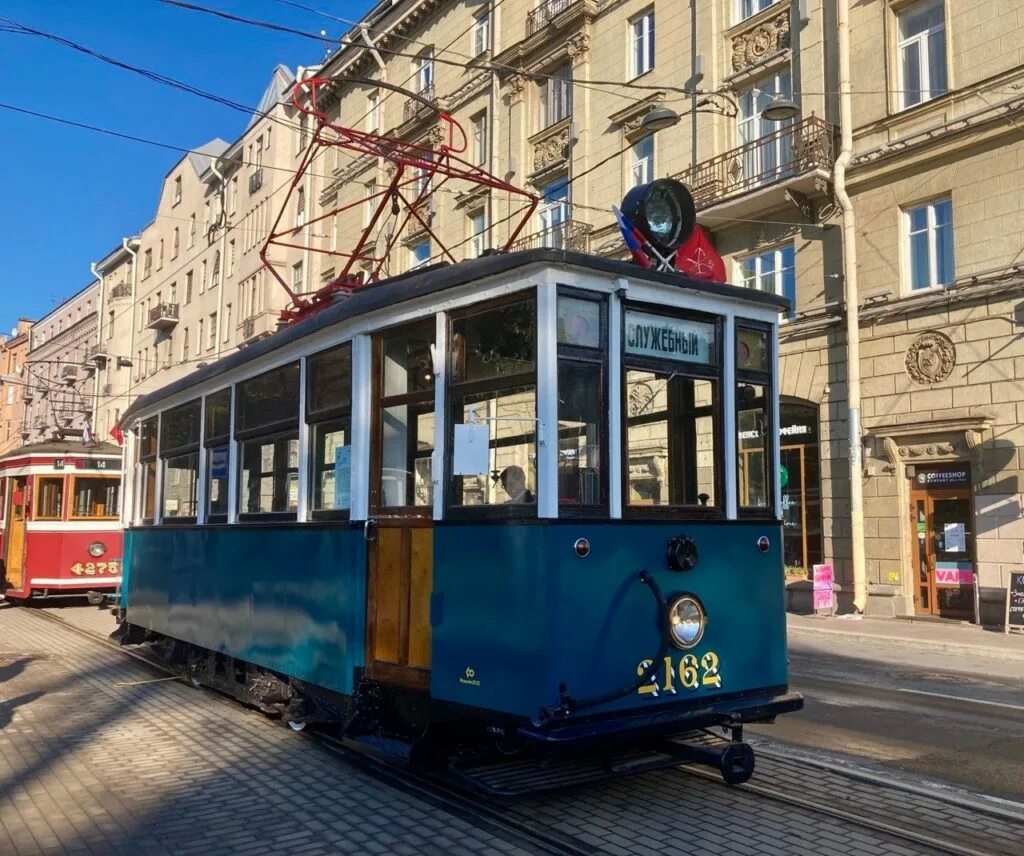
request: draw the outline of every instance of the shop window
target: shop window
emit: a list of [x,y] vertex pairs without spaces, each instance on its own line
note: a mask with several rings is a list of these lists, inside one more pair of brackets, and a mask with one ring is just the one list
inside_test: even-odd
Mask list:
[[773,513],[773,470],[771,464],[773,453],[771,367],[772,351],[769,329],[736,326],[736,368],[737,449],[738,505],[741,513],[752,512]]
[[606,408],[605,399],[606,345],[604,301],[559,294],[557,313],[558,347],[558,496],[561,515],[590,511],[597,512],[605,506],[607,493],[607,475],[603,462],[606,457],[604,433]]
[[161,418],[160,455],[162,462],[162,522],[192,522],[197,518],[197,492],[199,465],[199,445],[201,425],[201,403],[198,399],[162,414]]
[[351,342],[309,357],[307,364],[307,419],[311,428],[310,434],[312,443],[311,506],[314,517],[329,516],[347,516],[351,503]]
[[536,499],[536,371],[535,366],[536,302],[531,298],[482,309],[452,322],[452,360],[451,421],[453,425],[478,425],[486,436],[488,472],[453,475],[451,504],[464,509],[481,506],[493,508],[500,506],[515,514],[534,514]]
[[717,324],[712,320],[654,315],[629,309],[625,319],[625,377],[624,396],[626,452],[624,480],[625,500],[628,509],[638,513],[649,507],[721,510],[721,455],[719,407]]
[[781,448],[780,477],[783,529],[783,556],[787,571],[810,572],[814,564],[823,563],[822,514],[820,480],[820,455],[818,441],[818,409],[813,403],[783,400],[780,407],[780,434]]
[[231,389],[225,389],[206,397],[205,404],[205,419],[204,444],[207,450],[206,481],[206,521],[214,523],[227,521],[228,508],[229,443],[231,420]]
[[41,477],[37,480],[36,487],[35,520],[60,520],[63,512],[64,479],[61,475],[57,477]]
[[249,519],[263,515],[294,516],[298,507],[298,440],[299,364],[292,363],[238,384],[236,395],[237,410],[235,432],[241,458],[240,501],[240,518]]
[[120,486],[120,478],[100,477],[78,477],[73,478],[71,518],[115,519],[118,515]]

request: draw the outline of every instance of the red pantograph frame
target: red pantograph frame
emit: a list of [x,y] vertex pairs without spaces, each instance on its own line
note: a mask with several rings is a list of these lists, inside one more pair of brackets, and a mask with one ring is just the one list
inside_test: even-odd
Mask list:
[[[353,77],[311,77],[295,83],[291,99],[297,110],[313,118],[316,124],[270,233],[260,251],[260,259],[289,296],[290,304],[281,314],[282,323],[291,323],[313,314],[331,303],[335,293],[349,292],[363,284],[363,272],[350,270],[358,262],[372,262],[368,280],[377,282],[394,246],[402,240],[403,230],[413,218],[453,264],[457,259],[431,227],[427,198],[453,178],[523,197],[528,205],[500,251],[508,251],[534,213],[540,198],[457,156],[466,151],[469,140],[461,124],[432,101],[391,83]],[[343,83],[364,84],[397,92],[422,103],[425,109],[436,112],[444,140],[436,148],[371,132],[360,131],[330,122],[318,103],[321,90]],[[319,150],[335,147],[388,160],[395,168],[390,183],[375,194],[332,209],[293,228],[279,229],[295,192],[304,179]],[[300,249],[346,259],[343,269],[331,282],[310,294],[296,294],[268,257],[272,246]],[[378,201],[352,252],[318,248],[308,234],[305,243],[297,243],[302,232],[344,211],[366,204],[374,198]],[[383,252],[377,257],[369,247],[372,236],[388,205],[398,221],[387,236]],[[415,196],[406,195],[409,187],[415,185]]]

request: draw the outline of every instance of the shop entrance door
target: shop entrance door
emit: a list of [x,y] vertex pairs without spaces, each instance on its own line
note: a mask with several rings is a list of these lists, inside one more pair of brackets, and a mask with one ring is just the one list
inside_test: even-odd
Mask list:
[[970,486],[960,489],[919,486],[911,493],[912,521],[915,540],[914,565],[916,583],[915,604],[917,613],[960,619],[972,618],[974,595],[974,526]]

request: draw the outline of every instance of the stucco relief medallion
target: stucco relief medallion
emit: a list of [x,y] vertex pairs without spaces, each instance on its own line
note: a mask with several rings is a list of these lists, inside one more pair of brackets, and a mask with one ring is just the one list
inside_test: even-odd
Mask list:
[[956,363],[956,353],[954,344],[948,337],[939,332],[929,331],[918,337],[907,349],[905,364],[908,375],[914,382],[923,385],[938,383],[949,377]]

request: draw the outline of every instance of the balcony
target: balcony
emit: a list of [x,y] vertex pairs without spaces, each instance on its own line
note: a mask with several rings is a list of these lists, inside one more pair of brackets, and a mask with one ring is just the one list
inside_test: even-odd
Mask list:
[[258,167],[249,175],[249,194],[251,195],[261,188],[263,183],[263,172],[262,167]]
[[588,224],[572,220],[567,220],[519,239],[512,245],[511,251],[521,251],[542,248],[550,248],[585,253],[590,251],[590,234],[593,227]]
[[699,213],[713,208],[718,217],[740,217],[777,207],[785,190],[804,195],[814,194],[830,176],[839,147],[836,127],[814,115],[710,159],[697,164],[673,176],[689,186]]
[[114,300],[129,298],[132,296],[132,287],[130,283],[124,282],[113,286],[110,292],[109,299]]
[[162,330],[170,329],[177,325],[179,318],[179,304],[173,303],[160,303],[150,309],[148,320],[147,329]]
[[419,98],[410,98],[406,100],[403,106],[403,123],[407,123],[419,118],[422,113],[434,113],[421,99],[425,100],[436,106],[436,94],[434,85],[430,85],[418,92]]
[[527,38],[547,28],[556,17],[581,0],[546,0],[536,8],[527,13],[526,22],[526,34]]

